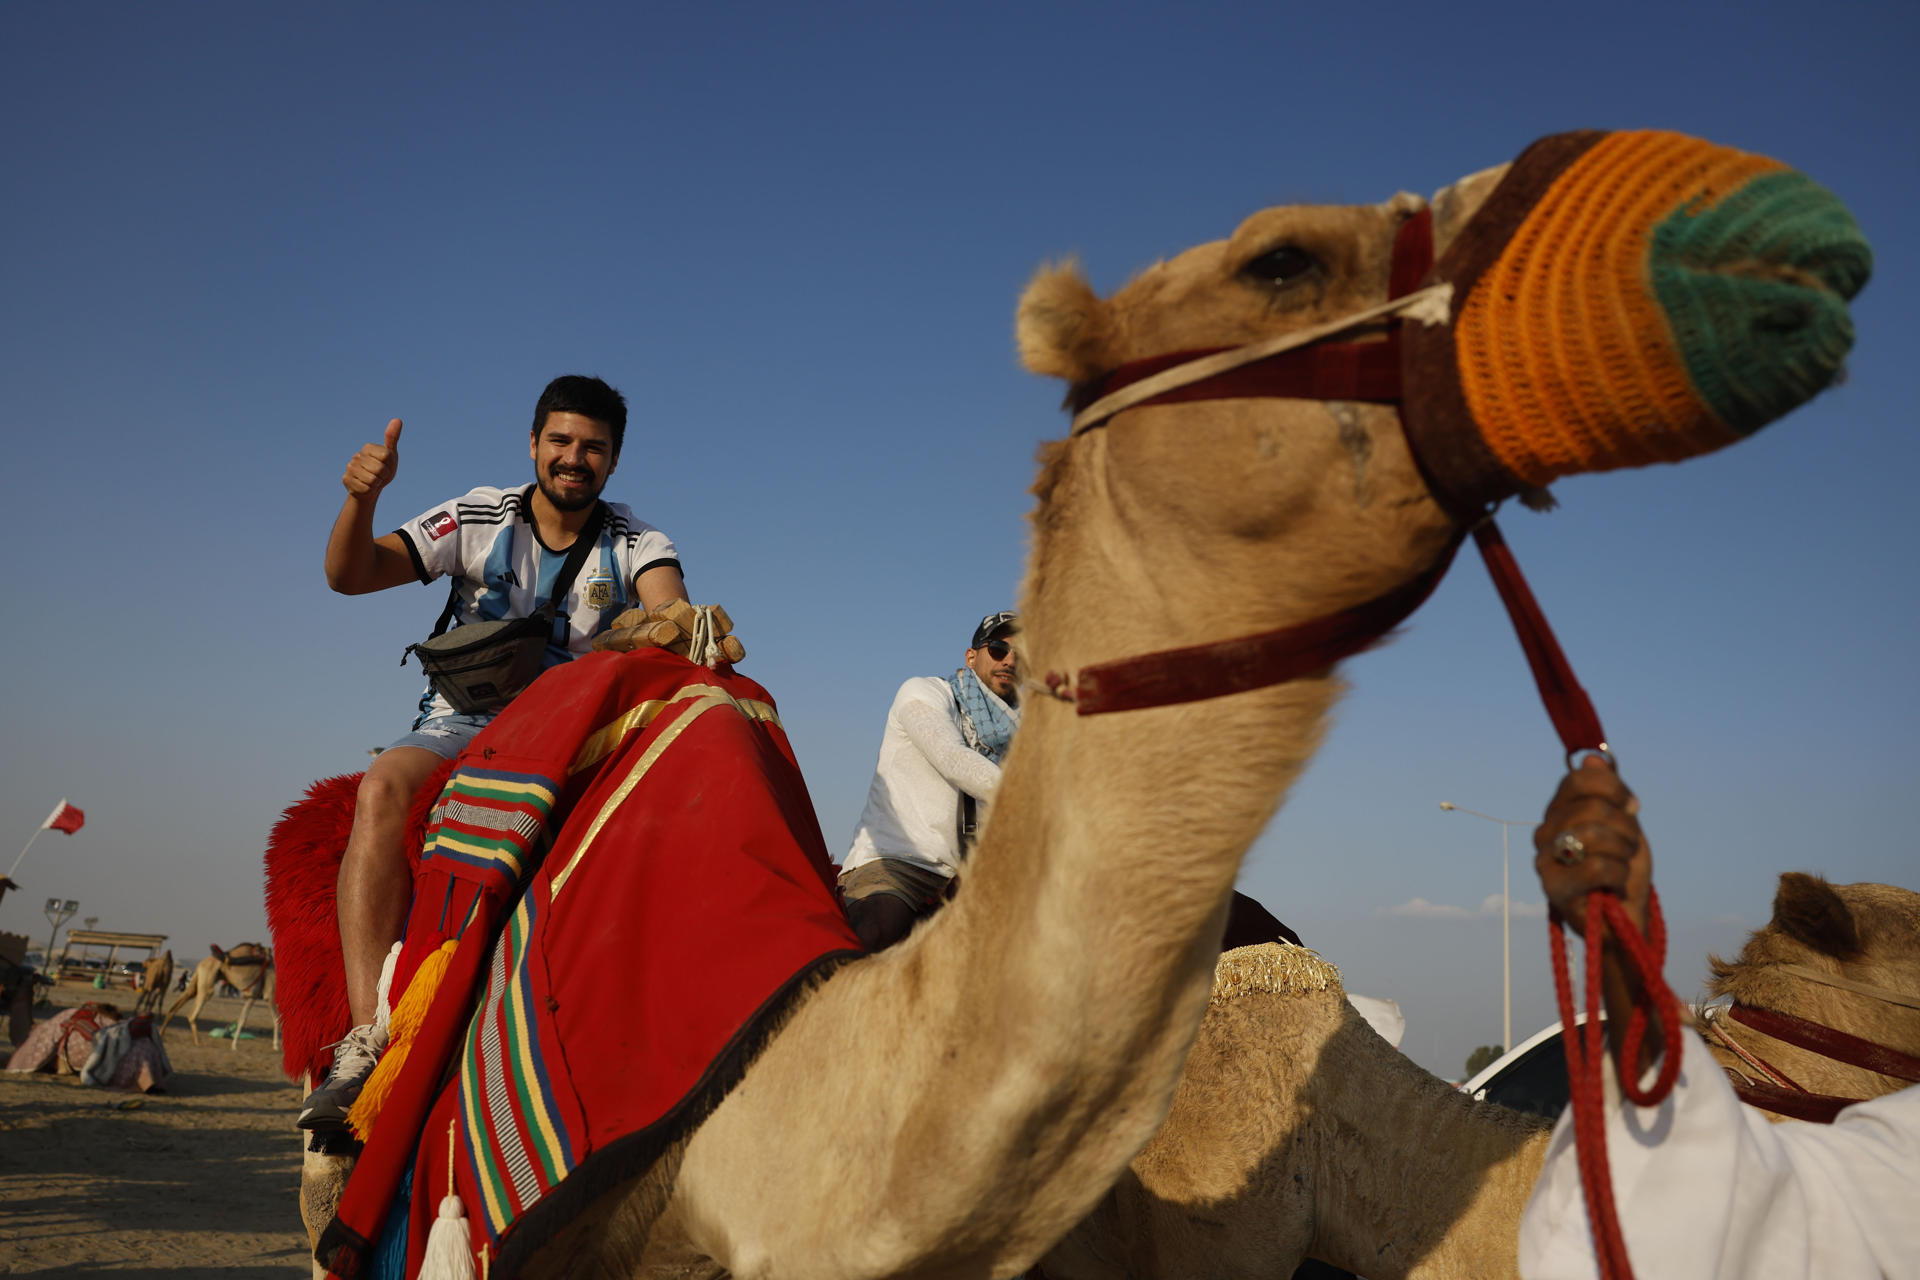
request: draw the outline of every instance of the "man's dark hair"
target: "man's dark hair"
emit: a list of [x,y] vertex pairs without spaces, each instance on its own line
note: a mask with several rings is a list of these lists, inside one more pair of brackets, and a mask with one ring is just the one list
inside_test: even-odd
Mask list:
[[550,414],[555,412],[574,413],[606,424],[612,433],[612,453],[616,456],[621,452],[627,420],[627,407],[623,395],[600,378],[577,375],[564,375],[549,382],[538,400],[531,430],[537,440]]

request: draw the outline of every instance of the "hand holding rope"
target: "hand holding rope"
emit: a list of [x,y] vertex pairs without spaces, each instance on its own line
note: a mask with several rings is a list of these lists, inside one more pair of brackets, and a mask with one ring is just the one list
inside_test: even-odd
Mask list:
[[[1622,1094],[1640,1106],[1655,1105],[1670,1093],[1680,1065],[1680,1009],[1663,976],[1666,941],[1664,921],[1651,881],[1651,853],[1637,820],[1638,802],[1606,756],[1589,755],[1565,777],[1535,835],[1536,867],[1551,907],[1550,928],[1557,1000],[1562,1021],[1582,1185],[1593,1233],[1599,1274],[1605,1280],[1628,1280],[1633,1275],[1618,1222],[1605,1146],[1604,1073],[1600,1007],[1608,1009],[1606,1036],[1613,1046]],[[1564,927],[1569,924],[1586,938],[1586,1024],[1577,1033]],[[1660,1073],[1648,1088],[1638,1085],[1646,1065],[1664,1052]],[[1649,1039],[1649,1005],[1658,1021],[1658,1039]],[[1607,942],[1616,943],[1616,953],[1602,961]]]

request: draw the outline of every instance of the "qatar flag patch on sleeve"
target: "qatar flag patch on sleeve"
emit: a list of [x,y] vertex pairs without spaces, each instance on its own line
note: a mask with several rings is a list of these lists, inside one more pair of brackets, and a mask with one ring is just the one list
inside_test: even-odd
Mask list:
[[443,510],[426,517],[422,522],[423,528],[430,539],[436,541],[448,534],[455,532],[458,526],[457,520],[450,511]]

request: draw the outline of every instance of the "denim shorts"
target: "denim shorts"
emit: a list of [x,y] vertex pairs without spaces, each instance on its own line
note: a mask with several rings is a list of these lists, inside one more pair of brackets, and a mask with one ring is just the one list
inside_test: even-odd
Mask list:
[[412,731],[390,744],[388,749],[403,747],[418,747],[432,752],[446,759],[453,759],[481,732],[497,712],[468,714],[448,714],[429,718],[419,723]]

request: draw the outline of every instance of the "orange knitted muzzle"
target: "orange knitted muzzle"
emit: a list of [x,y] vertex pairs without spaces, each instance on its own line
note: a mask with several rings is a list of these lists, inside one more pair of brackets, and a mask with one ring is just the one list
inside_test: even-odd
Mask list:
[[1829,192],[1776,161],[1670,132],[1556,134],[1529,147],[1437,263],[1429,279],[1454,282],[1453,324],[1406,328],[1406,413],[1409,435],[1437,487],[1455,505],[1467,509],[1576,473],[1680,460],[1730,444],[1815,394],[1832,380],[1853,339],[1846,301],[1865,283],[1871,252],[1849,214]]

